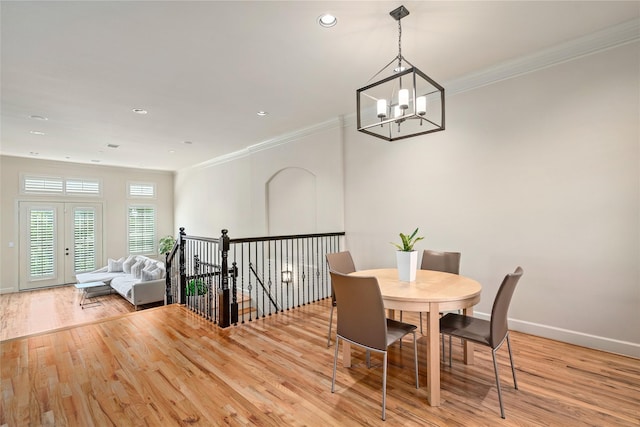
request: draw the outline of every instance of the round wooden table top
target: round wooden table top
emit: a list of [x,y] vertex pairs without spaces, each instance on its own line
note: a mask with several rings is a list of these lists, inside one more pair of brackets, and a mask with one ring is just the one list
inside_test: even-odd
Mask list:
[[377,277],[383,299],[385,304],[385,308],[412,311],[429,311],[429,304],[438,303],[440,311],[466,308],[479,303],[482,286],[478,282],[472,279],[459,275],[435,271],[417,269],[416,280],[412,282],[403,282],[398,279],[398,271],[394,268],[384,269],[361,270],[350,274],[356,276]]

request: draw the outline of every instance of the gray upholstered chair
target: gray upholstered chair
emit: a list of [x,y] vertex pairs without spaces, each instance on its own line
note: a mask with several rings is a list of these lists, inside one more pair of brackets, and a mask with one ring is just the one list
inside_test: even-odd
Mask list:
[[[330,270],[345,274],[348,274],[356,271],[356,269],[351,255],[349,251],[341,251],[343,252],[330,253],[326,254],[326,259]],[[331,332],[334,308],[336,305],[336,299],[332,285],[331,290],[331,299],[332,297],[329,323],[329,327],[327,345],[329,348],[331,341]]]
[[[516,286],[523,273],[522,267],[517,267],[514,273],[506,275],[498,291],[493,304],[490,321],[453,313],[448,313],[440,319],[440,333],[454,336],[488,347],[492,349],[493,362],[500,407],[501,417],[505,418],[501,393],[500,383],[496,358],[496,352],[506,339],[508,349],[515,389],[518,389],[509,338],[508,323],[508,309]],[[451,351],[449,357],[449,364],[451,367]]]
[[419,388],[417,351],[416,326],[386,318],[383,302],[377,278],[351,276],[332,271],[330,271],[331,279],[337,302],[338,317],[331,392],[335,392],[335,385],[339,343],[341,339],[355,345],[363,347],[368,351],[383,353],[382,416],[382,421],[386,416],[387,347],[399,340],[409,333],[413,333],[416,388]]

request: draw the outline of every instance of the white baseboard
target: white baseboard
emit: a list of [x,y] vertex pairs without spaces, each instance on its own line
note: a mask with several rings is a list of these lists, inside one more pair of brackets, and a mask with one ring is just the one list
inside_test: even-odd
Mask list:
[[[589,334],[555,327],[526,321],[509,318],[509,329],[512,330],[555,340],[590,348],[628,356],[640,359],[640,344],[631,342],[618,340]],[[474,312],[474,316],[488,320],[490,318],[489,314]]]

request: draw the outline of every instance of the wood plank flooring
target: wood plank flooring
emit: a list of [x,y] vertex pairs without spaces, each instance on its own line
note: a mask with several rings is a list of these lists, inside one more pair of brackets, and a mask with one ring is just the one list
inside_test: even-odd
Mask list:
[[[401,350],[397,345],[390,349],[387,397],[387,422],[381,421],[381,357],[372,356],[372,369],[366,367],[363,351],[353,348],[354,367],[346,369],[339,360],[336,393],[330,393],[334,347],[325,347],[330,300],[327,300],[223,330],[177,305],[153,308],[0,342],[1,378],[0,426],[143,426],[225,425],[298,426],[349,426],[353,425],[416,426],[640,426],[640,361],[519,333],[511,333],[520,390],[514,390],[505,348],[498,353],[507,420],[501,420],[489,349],[477,348],[474,366],[461,363],[461,345],[454,340],[454,366],[442,365],[442,407],[434,408],[426,404],[425,371],[421,369],[421,389],[416,389],[412,377],[413,355],[409,337]],[[424,337],[419,342],[419,366],[425,367],[426,343]],[[411,313],[405,313],[405,321],[418,321]]]
[[[17,337],[112,317],[135,311],[135,307],[119,295],[115,293],[99,296],[90,300],[98,304],[87,306],[83,309],[79,306],[81,292],[72,285],[30,291],[5,294],[0,295],[0,340],[4,340]],[[157,303],[143,307],[157,306]]]

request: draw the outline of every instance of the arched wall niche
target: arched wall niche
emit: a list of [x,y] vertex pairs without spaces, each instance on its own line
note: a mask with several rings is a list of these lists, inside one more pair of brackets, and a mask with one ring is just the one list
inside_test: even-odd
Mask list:
[[313,233],[317,232],[317,200],[316,175],[304,168],[288,167],[277,171],[266,183],[266,206],[268,234],[273,236],[278,235],[284,235]]

